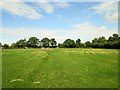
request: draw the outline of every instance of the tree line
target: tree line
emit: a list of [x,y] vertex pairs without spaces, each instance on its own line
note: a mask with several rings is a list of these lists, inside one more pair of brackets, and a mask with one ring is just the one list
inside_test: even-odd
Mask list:
[[46,37],[41,40],[40,40],[36,37],[30,37],[28,40],[28,41],[24,38],[25,39],[21,39],[16,42],[17,43],[12,43],[10,46],[7,44],[2,45],[0,42],[0,47],[7,49],[8,48],[12,48],[10,49],[15,48],[42,48],[42,47],[46,48],[50,47],[48,48],[57,48],[55,47],[64,48],[107,48],[116,49],[120,49],[120,36],[118,34],[114,34],[107,39],[103,36],[98,38],[95,38],[91,41],[92,42],[88,41],[84,43],[82,43],[80,39],[78,39],[75,41],[71,39],[67,39],[62,43],[58,43],[58,45],[55,39],[56,38],[52,38],[50,39]]

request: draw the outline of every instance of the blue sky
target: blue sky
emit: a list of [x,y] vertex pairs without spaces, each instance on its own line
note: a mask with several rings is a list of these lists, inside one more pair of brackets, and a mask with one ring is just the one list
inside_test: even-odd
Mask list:
[[26,2],[4,2],[0,7],[0,11],[2,11],[1,18],[2,16],[2,30],[1,35],[2,33],[2,38],[0,41],[3,43],[8,43],[10,44],[17,41],[17,40],[25,38],[27,39],[30,37],[34,36],[39,38],[40,40],[44,37],[52,38],[56,38],[57,42],[62,43],[65,39],[70,38],[75,40],[79,38],[84,42],[88,40],[90,40],[90,41],[95,37],[105,36],[107,38],[114,33],[117,33],[118,28],[118,10],[117,3],[113,2]]

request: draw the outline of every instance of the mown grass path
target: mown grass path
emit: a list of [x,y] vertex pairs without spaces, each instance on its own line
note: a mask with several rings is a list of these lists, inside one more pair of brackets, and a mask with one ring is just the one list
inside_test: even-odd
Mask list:
[[[11,49],[13,50],[7,49],[9,50],[3,50],[2,55],[3,79],[2,77],[3,83],[3,88],[59,88],[57,87],[64,88],[114,88],[118,86],[118,50],[104,49],[52,49],[48,50],[36,49]],[[19,81],[11,82],[11,80],[17,80],[15,79],[20,79],[24,81]],[[39,83],[34,83],[34,82],[38,82]]]

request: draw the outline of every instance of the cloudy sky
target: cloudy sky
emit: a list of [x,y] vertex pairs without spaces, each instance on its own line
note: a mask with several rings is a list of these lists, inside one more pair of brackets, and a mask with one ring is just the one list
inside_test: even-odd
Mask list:
[[84,42],[90,40],[90,41],[96,37],[104,36],[107,38],[114,33],[118,33],[118,3],[116,2],[5,2],[0,4],[0,12],[2,12],[2,14],[0,14],[0,17],[2,17],[2,27],[2,31],[0,31],[0,34],[2,34],[2,39],[0,39],[1,43],[8,43],[10,44],[17,41],[17,40],[25,38],[27,39],[30,37],[34,37],[32,36],[39,38],[40,40],[45,37],[52,38],[56,38],[56,42],[62,43],[65,39],[70,38],[75,40],[79,38]]

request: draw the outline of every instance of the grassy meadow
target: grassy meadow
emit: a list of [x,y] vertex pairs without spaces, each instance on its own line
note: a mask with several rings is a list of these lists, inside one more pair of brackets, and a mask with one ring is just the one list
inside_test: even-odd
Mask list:
[[3,88],[117,88],[118,86],[118,50],[114,49],[115,50],[109,49],[82,49],[78,48],[74,49],[61,48],[51,49],[53,48],[49,49],[7,49],[2,51],[2,78],[2,82]]

